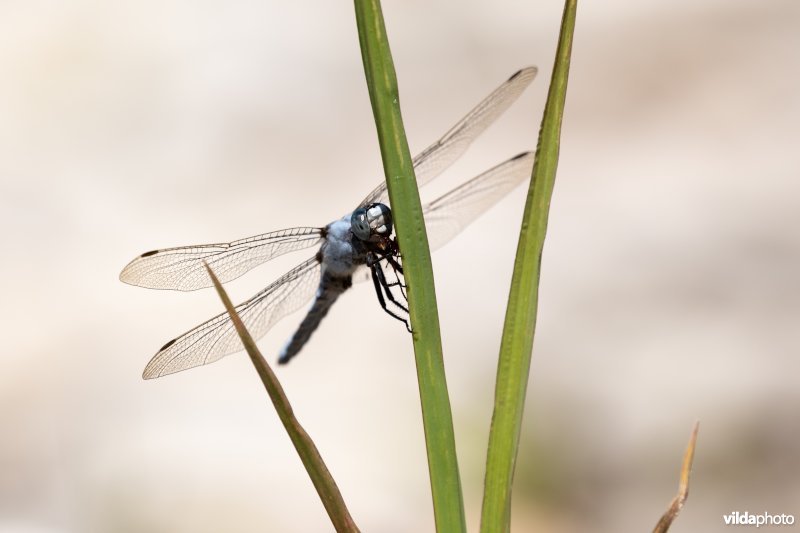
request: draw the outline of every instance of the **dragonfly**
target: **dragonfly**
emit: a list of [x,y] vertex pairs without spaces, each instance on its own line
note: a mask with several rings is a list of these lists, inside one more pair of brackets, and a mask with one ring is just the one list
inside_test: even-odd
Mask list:
[[[223,283],[236,279],[255,267],[284,254],[315,247],[317,252],[246,301],[236,306],[236,310],[254,339],[260,339],[281,319],[313,300],[311,307],[295,332],[280,352],[278,363],[286,364],[303,348],[337,299],[356,282],[372,279],[381,308],[393,317],[408,323],[402,269],[402,255],[395,239],[386,183],[382,182],[350,213],[323,227],[294,227],[228,242],[157,249],[139,255],[121,271],[120,281],[145,288],[190,291],[213,286],[204,265],[209,266]],[[493,167],[422,207],[431,250],[445,244],[532,173],[533,152],[523,152]],[[493,91],[439,139],[412,159],[418,186],[427,184],[455,162],[476,138],[502,115],[531,83],[537,74],[535,66],[520,69]],[[143,379],[151,379],[214,362],[229,354],[243,350],[243,346],[227,313],[221,313],[168,342],[152,357],[143,372]]]

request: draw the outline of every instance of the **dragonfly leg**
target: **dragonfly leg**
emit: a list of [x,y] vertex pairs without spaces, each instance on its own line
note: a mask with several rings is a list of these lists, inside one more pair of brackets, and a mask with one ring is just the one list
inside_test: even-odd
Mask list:
[[[394,294],[391,290],[391,287],[395,285],[388,282],[383,271],[378,264],[374,270],[376,276],[377,276],[379,285],[382,287],[389,301],[401,309],[406,313],[408,313],[408,309],[405,305],[401,303],[395,298]],[[396,283],[399,284],[399,281]]]
[[406,292],[407,285],[404,282],[404,280],[401,281],[401,277],[403,273],[402,267],[392,256],[387,256],[387,261],[392,269],[395,277],[395,281],[391,282],[387,282],[387,287],[399,287],[400,292],[404,300],[407,302],[408,298]]
[[382,259],[385,259],[392,269],[395,276],[395,281],[391,282],[387,281],[386,286],[391,287],[398,286],[403,297],[407,301],[408,299],[405,290],[408,286],[400,279],[404,272],[401,264],[393,253],[381,253],[380,258],[375,260],[374,256],[371,260],[367,260],[370,267]]
[[405,324],[408,331],[412,332],[407,318],[401,317],[389,308],[384,297],[384,292],[389,300],[407,314],[409,310],[397,301],[391,291],[387,283],[379,264],[372,264],[371,269],[372,277],[377,297],[382,308],[386,313]]
[[397,261],[393,255],[387,254],[388,255],[384,256],[395,271],[395,272],[399,272],[400,274],[404,274],[402,266],[399,261]]

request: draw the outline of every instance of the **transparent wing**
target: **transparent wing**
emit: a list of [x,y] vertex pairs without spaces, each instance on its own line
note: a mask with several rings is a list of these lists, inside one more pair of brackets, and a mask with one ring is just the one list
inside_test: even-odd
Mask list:
[[213,286],[203,264],[207,263],[223,283],[239,277],[251,269],[280,255],[320,244],[323,230],[319,228],[300,227],[282,230],[225,243],[199,245],[161,249],[145,253],[131,261],[120,274],[120,280],[129,284],[149,288],[188,291]]
[[[509,108],[536,76],[537,72],[536,67],[527,67],[515,73],[474,108],[441,138],[424,150],[412,160],[418,185],[420,187],[432,180],[456,161],[476,138],[504,112]],[[388,195],[385,182],[381,182],[359,205],[364,206],[375,202],[388,203]]]
[[531,176],[534,156],[533,152],[524,152],[490,169],[422,207],[431,251],[445,244],[459,233],[468,225],[506,195],[525,179]]
[[[532,175],[534,152],[524,152],[486,171],[435,200],[423,206],[423,210],[430,249],[435,250],[448,242],[523,181]],[[370,269],[363,265],[356,269],[352,277],[354,283],[367,281],[371,279]],[[384,268],[388,278],[392,275],[388,269]]]
[[[148,379],[154,378],[214,362],[226,355],[241,350],[243,346],[227,313],[222,313],[167,343],[148,363],[143,373],[143,378]],[[248,330],[254,339],[259,339],[280,319],[304,305],[314,294],[320,282],[320,264],[316,257],[312,257],[285,274],[273,283],[247,301],[235,307]]]

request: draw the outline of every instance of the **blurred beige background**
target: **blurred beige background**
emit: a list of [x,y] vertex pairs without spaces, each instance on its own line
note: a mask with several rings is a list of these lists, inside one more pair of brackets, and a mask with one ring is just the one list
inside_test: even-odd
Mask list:
[[[146,383],[139,377],[160,344],[222,310],[213,292],[162,293],[122,285],[117,274],[133,256],[156,247],[227,240],[296,225],[322,225],[347,212],[382,176],[351,3],[11,1],[0,3],[0,223],[4,229],[0,284],[3,343],[0,388],[0,532],[301,532],[330,530],[326,516],[246,357],[237,354],[210,366]],[[702,424],[690,500],[673,531],[723,531],[722,514],[738,511],[800,514],[800,179],[800,4],[792,0],[618,1],[580,4],[562,149],[544,261],[539,321],[516,484],[515,532],[649,531],[675,492],[681,455],[695,418]],[[432,517],[411,342],[403,328],[380,312],[369,287],[359,286],[343,297],[298,359],[278,372],[306,429],[314,436],[362,530],[386,532],[432,531]],[[541,78],[433,189],[433,195],[522,150],[534,147],[561,16],[560,2],[448,2],[386,2],[385,9],[412,152],[422,149],[517,68],[536,63]],[[498,343],[524,197],[523,186],[434,256],[446,360],[470,525],[477,525]],[[282,258],[230,284],[231,296],[241,301],[302,259],[300,255]],[[259,345],[272,359],[301,317],[298,313],[281,322]]]

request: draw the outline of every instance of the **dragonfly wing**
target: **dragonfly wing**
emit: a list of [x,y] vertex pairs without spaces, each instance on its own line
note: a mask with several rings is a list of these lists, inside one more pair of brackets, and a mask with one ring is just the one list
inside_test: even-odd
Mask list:
[[506,195],[526,178],[531,176],[534,156],[533,152],[524,152],[490,169],[433,201],[423,206],[426,227],[430,248],[435,249],[445,244],[459,233],[468,225]]
[[[531,176],[534,156],[533,152],[524,152],[490,169],[435,200],[424,205],[423,210],[430,249],[436,249],[447,243],[477,218],[500,200],[520,183]],[[372,280],[369,267],[363,265],[358,267],[352,276],[353,284]],[[380,262],[389,280],[394,275],[384,262]]]
[[149,288],[189,291],[212,286],[203,262],[208,264],[223,283],[237,278],[256,266],[286,253],[315,246],[321,243],[323,230],[319,228],[301,227],[287,229],[255,236],[230,242],[160,249],[145,253],[131,261],[120,274],[120,280],[129,284]]
[[[228,354],[239,351],[243,348],[241,341],[227,313],[222,313],[167,343],[150,361],[143,372],[143,379],[154,378],[214,362]],[[291,270],[247,301],[235,307],[246,327],[254,339],[259,339],[280,319],[299,308],[312,298],[320,282],[320,263],[315,256]]]
[[[431,181],[458,159],[475,139],[503,113],[507,110],[533,80],[537,73],[536,67],[528,67],[518,71],[484,99],[442,137],[415,157],[413,163],[418,186],[422,186]],[[362,207],[375,202],[388,203],[388,195],[385,182],[383,182],[370,193],[361,203]]]

